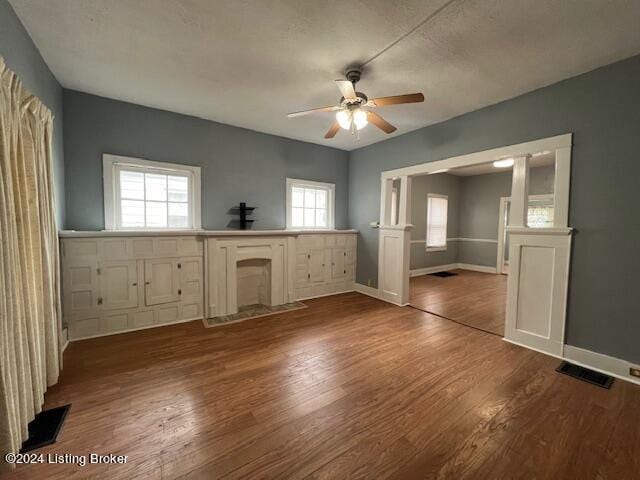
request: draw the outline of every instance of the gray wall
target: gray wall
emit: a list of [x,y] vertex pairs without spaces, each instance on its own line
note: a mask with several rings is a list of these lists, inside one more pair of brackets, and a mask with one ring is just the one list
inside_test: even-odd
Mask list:
[[[510,196],[512,176],[512,171],[465,177],[461,177],[461,202],[459,223],[460,227],[460,237],[465,238],[498,240],[498,233],[500,198]],[[458,262],[479,265],[495,267],[497,256],[497,243],[460,241]],[[554,166],[547,166],[530,169],[529,194],[536,195],[553,193]]]
[[285,177],[290,177],[336,183],[336,228],[347,228],[348,176],[348,152],[283,138],[170,112],[104,98],[65,89],[64,103],[67,228],[79,230],[95,230],[104,228],[102,166],[102,154],[107,153],[202,167],[202,225],[208,229],[224,229],[234,217],[227,214],[230,208],[242,201],[258,207],[253,216],[256,220],[253,229],[285,228]]
[[[426,240],[427,195],[431,193],[448,196],[447,225],[447,238],[459,238],[459,214],[461,177],[443,173],[441,174],[419,176],[413,179],[411,191],[411,215],[413,227],[411,234],[412,240]],[[458,250],[458,241],[449,242],[445,251],[426,252],[424,242],[411,244],[410,269],[416,269],[449,264],[457,262]]]
[[640,55],[626,60],[471,113],[354,151],[350,157],[349,218],[351,227],[359,228],[357,282],[377,281],[377,230],[369,228],[368,222],[379,219],[380,175],[382,171],[547,137],[570,132],[574,133],[569,223],[576,229],[573,242],[568,303],[567,339],[569,344],[640,363],[640,303],[635,299],[640,268],[640,216],[635,205],[640,174]]
[[63,105],[62,88],[45,63],[35,45],[13,10],[6,0],[0,0],[0,55],[3,56],[8,67],[18,74],[25,87],[51,109],[54,116],[53,143],[52,147],[55,201],[56,207],[56,217],[59,229],[63,229],[65,225],[65,208],[63,138]]

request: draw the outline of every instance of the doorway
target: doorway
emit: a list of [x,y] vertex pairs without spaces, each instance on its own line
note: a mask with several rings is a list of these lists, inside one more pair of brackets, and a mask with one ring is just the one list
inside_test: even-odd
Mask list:
[[[483,249],[487,251],[486,245],[493,244],[492,259],[469,265],[464,255],[459,253],[458,260],[447,265],[446,271],[457,275],[430,281],[448,280],[451,287],[453,279],[465,287],[450,288],[448,293],[438,292],[438,288],[429,287],[429,298],[439,300],[440,306],[449,303],[449,315],[454,305],[463,312],[459,315],[469,314],[471,307],[459,306],[472,303],[478,308],[486,296],[481,289],[474,293],[470,284],[471,278],[489,274],[506,282],[506,299],[502,302],[505,340],[556,355],[563,355],[565,310],[569,270],[568,265],[572,230],[567,226],[572,136],[568,134],[389,171],[382,172],[381,209],[379,235],[379,278],[378,295],[381,299],[401,305],[409,305],[411,301],[411,277],[438,273],[426,266],[417,276],[411,265],[411,254],[415,244],[411,199],[414,182],[419,176],[442,174],[463,167],[475,167],[490,163],[508,164],[513,167],[511,191],[502,195],[511,199],[501,215],[496,211],[490,235],[479,238],[464,238],[465,234],[460,234],[458,250],[465,251]],[[547,155],[555,159],[553,183],[553,215],[552,226],[537,227],[528,225],[530,184],[533,159]],[[392,199],[392,189],[398,185],[396,206]],[[501,275],[506,258],[508,275]],[[502,256],[498,258],[497,245],[502,245]],[[506,232],[505,237],[499,236],[500,225]],[[510,218],[507,227],[502,223],[502,218]],[[495,203],[497,211],[501,203],[497,197]],[[474,319],[482,316],[477,311]],[[462,298],[468,294],[469,301]],[[436,308],[432,302],[430,309]]]

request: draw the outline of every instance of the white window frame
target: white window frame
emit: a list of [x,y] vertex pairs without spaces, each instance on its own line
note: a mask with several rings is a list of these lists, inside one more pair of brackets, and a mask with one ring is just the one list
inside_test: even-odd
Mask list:
[[[425,237],[425,241],[426,251],[429,252],[446,251],[448,243],[447,233],[448,227],[448,196],[439,194],[429,193],[427,195],[427,213],[426,220]],[[436,198],[445,199],[447,202],[447,214],[445,230],[445,244],[437,246],[429,246],[429,230],[430,208],[430,204],[429,199]]]
[[[104,213],[105,217],[105,230],[132,231],[147,231],[160,230],[164,231],[179,230],[201,230],[201,167],[153,161],[130,157],[107,154],[103,154]],[[120,189],[119,170],[128,167],[132,170],[148,173],[186,175],[189,179],[189,217],[191,221],[191,226],[186,228],[171,228],[121,227],[119,219]]]
[[[286,178],[286,228],[290,230],[305,230],[309,231],[318,230],[331,230],[335,229],[335,184],[322,182],[290,178]],[[327,191],[327,227],[296,227],[292,226],[292,190],[294,186],[297,187],[305,187],[319,189],[323,189]]]

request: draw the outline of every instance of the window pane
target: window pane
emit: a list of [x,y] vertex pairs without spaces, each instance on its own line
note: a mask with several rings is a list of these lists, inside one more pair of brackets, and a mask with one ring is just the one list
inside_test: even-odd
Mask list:
[[303,207],[304,205],[304,190],[303,188],[293,187],[292,190],[292,206],[295,207]]
[[305,189],[304,207],[307,208],[314,208],[315,206],[315,190],[311,189]]
[[301,208],[292,208],[292,226],[295,227],[300,227],[304,226],[303,218],[304,214],[303,209]]
[[326,202],[327,192],[324,190],[316,190],[316,208],[326,208]]
[[177,176],[168,176],[168,200],[175,202],[186,202],[189,200],[188,195],[188,186],[189,182],[187,177]]
[[427,222],[426,243],[427,247],[437,247],[446,246],[448,198],[444,198],[428,196]]
[[123,198],[144,200],[144,173],[139,172],[120,170],[120,197]]
[[167,204],[162,202],[146,202],[146,226],[150,228],[167,228]]
[[122,227],[128,228],[137,227],[144,227],[144,201],[126,200],[121,200],[121,219]]
[[188,207],[188,203],[168,203],[168,226],[171,228],[189,228]]
[[155,174],[151,174],[147,173],[145,176],[146,200],[163,201],[167,201],[167,175]]
[[315,226],[315,209],[311,208],[305,208],[304,211],[304,226],[307,227],[311,227]]
[[327,226],[327,221],[326,210],[324,209],[317,209],[316,212],[316,219],[315,223],[316,223],[315,227],[321,227],[326,228]]

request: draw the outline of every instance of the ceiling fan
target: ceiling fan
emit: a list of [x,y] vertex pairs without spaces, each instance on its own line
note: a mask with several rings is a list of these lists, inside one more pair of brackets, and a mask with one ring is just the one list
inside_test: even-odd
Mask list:
[[361,69],[351,69],[346,72],[346,80],[336,80],[336,84],[342,94],[339,105],[325,107],[291,113],[287,116],[291,118],[319,112],[336,112],[336,118],[323,138],[329,139],[333,138],[341,128],[355,133],[371,123],[388,134],[398,129],[372,110],[366,110],[362,107],[372,108],[400,104],[424,102],[424,94],[417,93],[369,99],[364,93],[355,91],[355,86],[361,77]]

